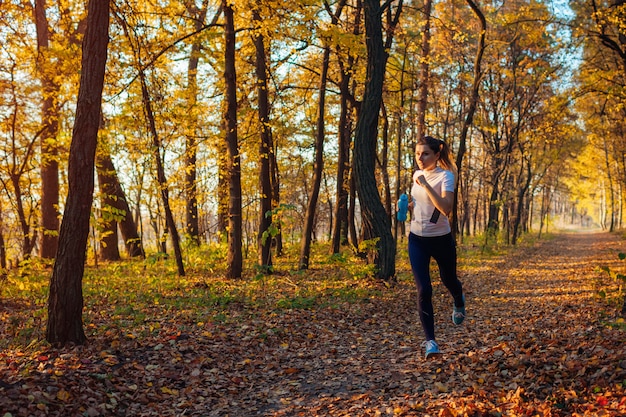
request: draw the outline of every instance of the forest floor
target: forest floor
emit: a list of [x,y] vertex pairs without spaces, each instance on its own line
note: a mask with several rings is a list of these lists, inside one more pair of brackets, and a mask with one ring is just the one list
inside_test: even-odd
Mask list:
[[[296,416],[603,416],[626,415],[626,325],[617,314],[620,306],[607,295],[619,285],[601,266],[614,273],[624,269],[617,253],[625,251],[623,238],[610,233],[564,233],[490,257],[460,256],[459,271],[466,292],[468,318],[460,327],[451,324],[451,298],[434,274],[437,336],[443,356],[424,360],[423,339],[416,312],[416,291],[405,263],[396,284],[388,288],[380,285],[365,299],[326,305],[308,306],[306,297],[292,300],[291,309],[246,310],[236,318],[200,323],[180,317],[136,318],[123,325],[99,327],[87,345],[55,350],[43,343],[0,350],[0,416]],[[5,313],[0,331],[7,332],[6,311],[30,314],[28,306],[0,298],[0,312]],[[98,319],[92,317],[86,328],[93,328]],[[134,325],[140,321],[145,324],[143,333]]]

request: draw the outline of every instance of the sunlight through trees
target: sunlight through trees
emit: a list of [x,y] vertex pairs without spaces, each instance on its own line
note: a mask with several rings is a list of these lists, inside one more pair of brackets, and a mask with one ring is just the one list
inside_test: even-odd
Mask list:
[[[344,0],[319,2],[274,0],[221,2],[198,0],[183,2],[113,2],[111,12],[109,56],[104,83],[97,159],[108,167],[99,173],[91,216],[87,261],[174,253],[180,275],[184,274],[185,256],[192,247],[223,244],[230,260],[227,275],[241,278],[256,269],[272,273],[272,259],[283,254],[283,244],[300,246],[299,268],[310,267],[311,243],[331,241],[333,254],[347,249],[373,261],[381,278],[391,279],[395,245],[406,230],[394,220],[397,197],[409,188],[415,140],[424,133],[450,142],[461,169],[454,216],[457,239],[480,235],[485,245],[501,242],[515,244],[525,232],[542,233],[552,227],[595,227],[611,230],[622,227],[626,176],[625,108],[626,52],[625,7],[624,1],[479,2],[455,0],[414,2]],[[81,73],[79,59],[88,16],[83,3],[2,2],[0,68],[0,191],[2,264],[7,271],[31,257],[54,258],[69,185],[68,161]],[[367,19],[379,20],[383,53],[370,49]],[[383,8],[368,19],[368,6]]]

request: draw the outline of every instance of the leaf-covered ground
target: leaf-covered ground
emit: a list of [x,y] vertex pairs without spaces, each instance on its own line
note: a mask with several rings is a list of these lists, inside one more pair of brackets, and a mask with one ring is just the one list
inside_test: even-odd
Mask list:
[[[204,319],[190,289],[173,304],[153,295],[149,303],[138,297],[147,290],[140,288],[127,305],[107,304],[108,295],[86,304],[88,345],[54,350],[34,337],[31,346],[9,346],[0,352],[0,416],[456,416],[603,416],[626,415],[626,363],[624,322],[617,315],[618,305],[597,294],[616,294],[617,284],[600,266],[619,272],[621,264],[617,253],[624,248],[620,237],[606,233],[589,234],[563,234],[498,255],[480,256],[466,252],[461,255],[460,273],[467,295],[468,320],[458,328],[450,322],[451,298],[435,279],[436,328],[443,355],[436,360],[423,360],[422,335],[417,319],[414,287],[405,261],[399,265],[399,281],[391,288],[364,283],[327,285],[324,300],[315,292],[298,292],[278,305],[243,306],[235,297],[228,303],[224,295],[213,300],[213,306],[224,304],[223,312]],[[42,305],[6,298],[0,300],[1,334],[13,338],[20,323],[19,314],[29,317]],[[284,276],[285,288],[299,287],[306,276]],[[261,281],[259,291],[271,290]],[[324,269],[306,274],[329,274]],[[42,326],[36,317],[30,326]]]

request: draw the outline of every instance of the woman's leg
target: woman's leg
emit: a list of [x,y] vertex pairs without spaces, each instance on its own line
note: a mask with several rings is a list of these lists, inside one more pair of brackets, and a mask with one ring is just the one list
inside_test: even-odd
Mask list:
[[451,294],[454,300],[455,307],[464,307],[463,290],[462,284],[458,278],[457,273],[457,262],[456,243],[451,233],[447,235],[435,238],[437,243],[432,245],[432,254],[438,265],[442,281]]
[[408,252],[414,278],[418,292],[418,311],[420,320],[425,334],[426,340],[435,340],[434,327],[434,317],[432,299],[432,285],[429,270],[430,260],[431,256],[428,250],[428,246],[423,238],[411,233],[409,236]]

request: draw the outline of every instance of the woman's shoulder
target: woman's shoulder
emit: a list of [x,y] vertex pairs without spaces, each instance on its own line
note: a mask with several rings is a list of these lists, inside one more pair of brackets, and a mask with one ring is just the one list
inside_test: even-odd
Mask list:
[[455,174],[453,171],[447,169],[441,168],[441,169],[446,176],[454,178]]
[[434,171],[433,174],[433,178],[437,178],[437,180],[443,182],[441,183],[447,184],[454,183],[455,181],[455,173],[450,170],[448,170],[438,166]]
[[446,176],[444,177],[450,176],[454,177],[454,173],[451,171],[444,168],[440,166],[437,166],[432,172],[432,174],[440,176]]

